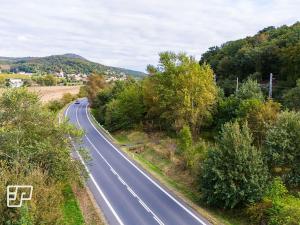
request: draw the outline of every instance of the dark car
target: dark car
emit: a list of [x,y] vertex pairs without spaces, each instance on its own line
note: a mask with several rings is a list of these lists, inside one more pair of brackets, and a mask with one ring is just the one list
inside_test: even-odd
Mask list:
[[76,99],[75,104],[80,104],[80,102],[81,101],[77,100]]

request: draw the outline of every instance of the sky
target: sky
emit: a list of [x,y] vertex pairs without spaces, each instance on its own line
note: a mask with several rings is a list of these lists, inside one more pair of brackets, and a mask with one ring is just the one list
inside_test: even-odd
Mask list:
[[158,53],[164,51],[185,52],[198,58],[211,46],[218,46],[225,42],[253,35],[265,27],[272,26],[290,25],[300,20],[300,0],[167,0],[22,0],[0,0],[0,56],[9,56],[13,57],[26,56],[44,56],[56,54],[73,53],[78,54],[90,60],[107,65],[122,67],[135,70],[144,71],[148,64],[156,65],[158,61]]

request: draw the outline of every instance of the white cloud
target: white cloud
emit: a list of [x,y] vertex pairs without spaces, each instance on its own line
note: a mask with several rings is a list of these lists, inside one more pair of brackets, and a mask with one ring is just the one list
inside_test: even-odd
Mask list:
[[184,51],[198,57],[211,46],[221,44],[226,41],[241,38],[247,35],[253,35],[259,30],[271,25],[278,26],[285,24],[291,24],[299,20],[300,0],[275,0],[271,1],[265,0],[212,0],[208,1],[200,0],[108,0],[29,0],[25,1],[13,0],[0,0],[1,4],[0,13],[0,55],[9,56],[40,56],[73,52],[100,63],[134,69],[143,70],[149,63],[156,64],[158,58],[157,53],[165,50]]

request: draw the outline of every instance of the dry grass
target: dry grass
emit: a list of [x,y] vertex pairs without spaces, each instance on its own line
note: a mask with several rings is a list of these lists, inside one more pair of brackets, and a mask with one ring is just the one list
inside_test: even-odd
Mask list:
[[[78,94],[79,92],[80,86],[37,86],[35,87],[29,87],[28,90],[39,94],[41,98],[41,101],[45,103],[46,102],[53,100],[57,100],[61,98],[65,93]],[[0,89],[0,95],[4,90],[5,89]]]
[[92,194],[87,187],[85,187],[81,188],[77,186],[73,186],[73,191],[79,203],[79,206],[83,215],[86,225],[102,225],[107,224],[103,221],[105,221],[103,213],[102,213],[98,207]]

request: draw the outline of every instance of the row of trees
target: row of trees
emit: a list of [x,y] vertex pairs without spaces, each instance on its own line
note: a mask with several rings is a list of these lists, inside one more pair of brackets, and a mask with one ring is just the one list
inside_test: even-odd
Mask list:
[[200,127],[204,126],[209,119],[217,100],[218,89],[213,79],[213,72],[208,65],[199,65],[195,59],[184,54],[175,54],[171,52],[165,52],[160,54],[160,63],[157,67],[151,66],[147,66],[150,76],[139,82],[132,79],[123,82],[119,81],[112,86],[105,86],[102,76],[91,76],[88,85],[88,95],[93,107],[98,109],[96,113],[99,120],[111,130],[130,128],[143,121],[147,128],[156,129],[178,131],[185,125],[190,126],[194,133],[199,132]]
[[[257,81],[253,79],[247,79],[236,92],[229,96],[225,96],[223,90],[215,84],[213,72],[209,66],[205,64],[199,65],[194,58],[183,54],[176,54],[169,52],[160,53],[160,59],[158,67],[148,66],[148,77],[138,82],[134,80],[119,81],[112,85],[107,85],[99,75],[91,76],[87,86],[88,97],[93,107],[93,112],[98,120],[111,131],[140,127],[146,131],[161,130],[178,137],[177,153],[185,163],[192,176],[199,180],[198,185],[204,202],[215,207],[230,208],[243,207],[245,212],[249,214],[253,223],[286,224],[298,224],[300,216],[300,199],[292,195],[300,186],[300,132],[300,113],[295,111],[289,111],[279,103],[265,97]],[[293,99],[299,98],[298,86],[286,93],[286,106],[297,109],[297,103],[293,104]],[[211,138],[203,140],[201,135],[203,130],[210,134]]]
[[[81,132],[73,128],[66,122],[58,123],[56,113],[52,113],[44,106],[42,106],[37,95],[29,92],[25,89],[9,89],[3,93],[0,99],[0,181],[0,224],[52,224],[63,224],[62,206],[63,196],[62,190],[65,185],[74,182],[79,182],[80,165],[75,161],[70,159],[71,145],[69,135],[75,138],[80,137]],[[7,208],[6,203],[6,189],[7,185],[17,185],[24,184],[32,185],[34,187],[32,200],[27,202],[20,208]]]

